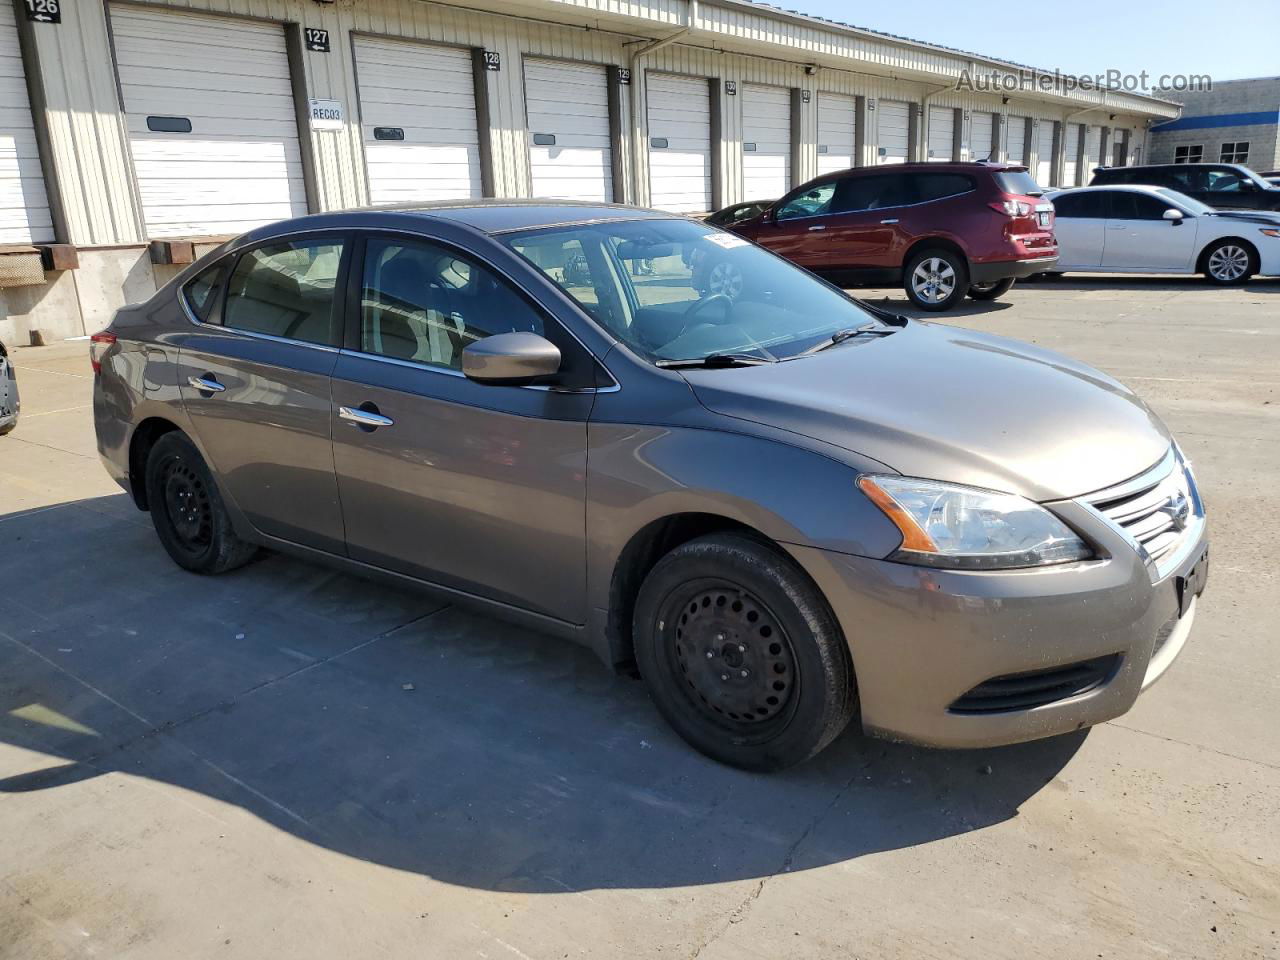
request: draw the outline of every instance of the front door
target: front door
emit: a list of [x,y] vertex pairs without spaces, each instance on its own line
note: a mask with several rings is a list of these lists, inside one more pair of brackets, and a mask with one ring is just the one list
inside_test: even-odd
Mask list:
[[834,270],[890,269],[901,266],[901,248],[905,242],[907,226],[903,221],[915,200],[913,175],[894,173],[852,176],[842,181],[832,202],[834,213],[827,218],[827,228],[824,234],[827,256],[824,266]]
[[1178,221],[1164,220],[1164,213],[1172,206],[1152,195],[1129,191],[1110,191],[1110,208],[1105,235],[1103,266],[1114,269],[1133,270],[1191,270],[1196,237],[1196,227],[1192,217]]
[[[354,559],[574,623],[584,623],[586,424],[594,397],[592,392],[563,392],[545,387],[494,386],[471,381],[460,372],[464,347],[488,335],[516,330],[537,332],[561,343],[553,322],[487,267],[462,252],[424,240],[374,236],[365,241],[361,266],[351,274],[360,285],[359,304],[333,374],[333,455],[344,514],[348,555]],[[363,414],[384,420],[381,426],[349,418]]]
[[757,228],[754,239],[772,251],[798,265],[808,268],[816,268],[824,265],[829,258],[830,238],[825,235],[831,218],[827,215],[836,187],[835,181],[799,191],[788,197],[769,214],[769,219]]
[[179,381],[182,398],[197,440],[228,495],[256,528],[268,535],[338,553],[343,550],[343,528],[330,442],[330,376],[337,358],[342,316],[334,295],[346,266],[342,236],[272,242],[211,268],[212,275],[197,280],[218,290],[207,316],[179,340]]

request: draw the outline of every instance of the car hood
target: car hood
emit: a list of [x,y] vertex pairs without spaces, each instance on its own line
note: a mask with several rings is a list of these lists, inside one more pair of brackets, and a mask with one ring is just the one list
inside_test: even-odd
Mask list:
[[1253,223],[1260,223],[1270,226],[1280,225],[1280,212],[1221,210],[1209,216],[1211,220],[1218,221],[1243,221]]
[[791,431],[878,460],[903,474],[1012,492],[1040,501],[1074,497],[1118,483],[1147,469],[1165,454],[1172,439],[1164,425],[1131,390],[1105,374],[1056,353],[1010,339],[912,320],[906,327],[888,336],[849,341],[808,357],[750,367],[682,371],[700,402],[714,412]]

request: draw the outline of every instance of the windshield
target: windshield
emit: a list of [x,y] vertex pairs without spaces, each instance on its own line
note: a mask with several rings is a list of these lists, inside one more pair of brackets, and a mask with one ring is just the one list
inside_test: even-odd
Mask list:
[[505,242],[565,290],[601,325],[649,360],[698,360],[714,355],[742,354],[770,359],[788,359],[848,328],[882,324],[839,290],[740,237],[688,220],[611,221],[507,235]]
[[1215,208],[1178,191],[1167,188],[1157,188],[1158,192],[1177,203],[1185,210],[1196,216],[1202,216],[1212,214],[1216,212]]

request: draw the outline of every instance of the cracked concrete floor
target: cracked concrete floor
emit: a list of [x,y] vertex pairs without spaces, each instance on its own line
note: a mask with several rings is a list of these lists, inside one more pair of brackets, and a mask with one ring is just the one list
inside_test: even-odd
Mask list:
[[584,651],[437,603],[275,556],[213,581],[180,573],[95,461],[84,343],[17,350],[25,419],[0,448],[0,957],[7,958],[636,957],[1024,958],[1029,956],[1277,958],[1280,923],[1280,605],[1274,545],[1280,537],[1274,482],[1280,462],[1280,283],[1219,292],[1190,281],[1092,279],[1018,286],[1005,304],[969,308],[945,321],[1037,341],[1100,365],[1146,394],[1195,458],[1214,522],[1215,568],[1190,648],[1129,715],[1085,734],[999,750],[937,753],[845,736],[816,761],[779,777],[756,777],[719,767],[690,752],[663,727],[637,682],[610,677]]

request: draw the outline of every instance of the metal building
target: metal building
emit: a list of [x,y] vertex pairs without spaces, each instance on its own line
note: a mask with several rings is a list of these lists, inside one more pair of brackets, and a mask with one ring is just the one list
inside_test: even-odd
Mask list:
[[977,72],[1012,76],[1023,68],[981,56],[796,14],[746,0],[415,0],[0,0],[0,338],[22,344],[36,330],[47,339],[82,335],[103,327],[116,306],[147,297],[186,262],[226,236],[281,217],[359,205],[459,197],[566,197],[627,202],[696,214],[744,199],[771,199],[823,171],[928,159],[1011,159],[1028,164],[1046,186],[1080,180],[1098,155],[1129,163],[1144,146],[1148,125],[1178,116],[1176,103],[1124,93],[1098,91],[982,93],[960,88],[960,77]]

